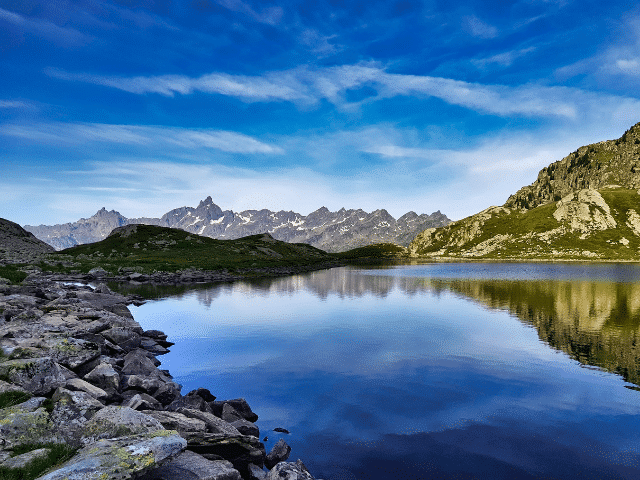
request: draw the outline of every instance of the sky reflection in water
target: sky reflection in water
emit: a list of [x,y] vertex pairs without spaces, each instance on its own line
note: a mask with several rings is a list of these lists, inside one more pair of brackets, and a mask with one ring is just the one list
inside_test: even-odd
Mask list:
[[[601,370],[623,371],[635,380],[635,342],[640,296],[632,282],[640,277],[639,267],[531,264],[518,278],[518,264],[440,264],[399,267],[385,270],[343,268],[287,278],[228,284],[132,307],[135,318],[146,328],[163,329],[176,344],[161,361],[184,387],[183,393],[202,385],[220,398],[245,397],[261,418],[258,422],[268,450],[280,435],[270,430],[279,425],[293,432],[285,438],[292,447],[292,459],[302,458],[318,479],[439,478],[636,478],[640,477],[640,392],[629,389],[623,377]],[[631,318],[620,326],[620,315]]]

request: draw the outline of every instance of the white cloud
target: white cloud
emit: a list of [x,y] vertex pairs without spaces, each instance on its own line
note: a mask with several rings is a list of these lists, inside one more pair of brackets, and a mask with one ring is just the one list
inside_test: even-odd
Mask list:
[[0,108],[13,109],[30,109],[34,107],[31,103],[22,101],[14,100],[0,100]]
[[[111,87],[138,94],[157,93],[168,96],[179,94],[187,95],[196,91],[231,96],[246,102],[288,101],[304,105],[314,105],[325,99],[339,106],[349,107],[345,97],[346,90],[367,87],[375,89],[377,95],[367,98],[367,102],[399,96],[434,97],[479,112],[501,116],[550,117],[565,119],[577,119],[595,110],[599,111],[635,99],[589,92],[575,88],[528,84],[517,86],[487,85],[437,77],[390,73],[375,64],[364,63],[313,69],[305,67],[282,71],[268,72],[260,76],[250,76],[213,73],[194,78],[181,75],[169,75],[146,77],[114,77],[86,74],[75,74],[52,69],[47,70],[48,74],[60,79],[82,81]],[[519,52],[525,54],[528,48]]]
[[484,39],[495,38],[499,33],[497,28],[484,22],[480,19],[474,15],[463,17],[463,28],[474,36]]
[[0,21],[4,21],[10,23],[23,30],[40,36],[48,40],[59,44],[78,45],[87,43],[91,38],[75,29],[66,27],[61,27],[47,20],[40,19],[28,18],[1,8],[0,9]]
[[241,0],[216,0],[218,4],[234,12],[245,14],[256,21],[271,25],[277,25],[280,21],[284,12],[282,8],[278,6],[267,7],[258,12],[245,2]]
[[504,67],[508,67],[512,65],[514,61],[536,50],[535,46],[522,49],[513,50],[494,55],[489,57],[478,59],[472,59],[471,61],[476,67],[481,69],[496,64]]
[[267,144],[249,136],[237,132],[201,129],[192,129],[157,126],[116,125],[89,123],[44,123],[31,125],[5,124],[0,129],[0,135],[22,138],[44,143],[75,144],[91,142],[101,142],[152,147],[178,147],[184,150],[191,150],[203,148],[214,149],[231,153],[260,154],[281,154],[285,152],[280,147]]

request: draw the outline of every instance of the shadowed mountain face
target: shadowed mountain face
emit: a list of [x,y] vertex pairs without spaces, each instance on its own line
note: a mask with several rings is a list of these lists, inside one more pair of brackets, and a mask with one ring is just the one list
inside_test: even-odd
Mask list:
[[76,222],[51,226],[24,226],[34,235],[59,250],[80,244],[91,243],[104,239],[114,228],[129,224],[147,224],[181,229],[188,232],[219,239],[232,239],[267,232],[278,240],[294,243],[306,243],[326,251],[336,252],[371,244],[389,242],[407,246],[419,231],[432,227],[445,225],[451,221],[438,211],[430,215],[409,212],[396,220],[385,210],[377,210],[371,213],[360,210],[340,210],[334,213],[323,207],[306,216],[291,211],[249,210],[238,213],[228,210],[224,211],[208,197],[196,207],[182,207],[166,213],[160,218],[145,218],[129,219],[112,210],[107,212],[104,208],[88,219],[81,219]]
[[28,232],[19,225],[13,222],[0,218],[0,260],[9,263],[17,263],[28,262],[39,255],[53,252],[54,250],[51,246],[36,238],[33,234]]

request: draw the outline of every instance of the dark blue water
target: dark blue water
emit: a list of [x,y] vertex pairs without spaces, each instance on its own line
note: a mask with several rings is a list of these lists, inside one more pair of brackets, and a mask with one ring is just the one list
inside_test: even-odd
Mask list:
[[[176,344],[162,360],[185,392],[203,385],[220,399],[245,397],[259,417],[258,425],[268,450],[281,436],[292,446],[291,459],[301,458],[316,478],[331,480],[358,479],[527,479],[531,478],[594,479],[640,478],[640,391],[633,390],[639,360],[634,348],[640,322],[640,268],[628,265],[438,264],[377,269],[342,268],[279,279],[227,284],[145,304],[131,310],[142,327],[164,330]],[[273,427],[288,428],[290,435],[274,433]]]

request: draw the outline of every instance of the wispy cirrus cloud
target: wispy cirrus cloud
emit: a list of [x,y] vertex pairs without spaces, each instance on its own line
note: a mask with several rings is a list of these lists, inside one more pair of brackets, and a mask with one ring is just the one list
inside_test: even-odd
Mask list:
[[19,14],[0,8],[0,21],[7,22],[27,32],[41,36],[50,41],[64,45],[81,45],[89,42],[92,38],[77,30],[72,28],[59,26],[48,20],[33,18],[29,18]]
[[[529,84],[513,86],[472,83],[449,78],[391,73],[376,64],[362,63],[358,64],[321,68],[299,67],[295,69],[269,72],[255,76],[213,73],[197,77],[174,75],[122,77],[66,72],[54,69],[47,69],[46,74],[64,80],[85,82],[115,88],[136,94],[186,95],[199,92],[231,96],[245,102],[262,102],[285,101],[308,106],[317,105],[322,99],[340,106],[348,106],[346,91],[367,87],[375,90],[375,95],[367,98],[366,102],[399,96],[432,97],[479,112],[501,116],[552,117],[575,119],[581,115],[618,106],[635,99],[595,93],[570,87]],[[519,52],[524,55],[528,49]]]
[[493,65],[497,65],[505,67],[509,67],[518,59],[536,50],[536,47],[528,47],[509,51],[483,58],[473,59],[470,62],[478,68],[485,68]]
[[4,124],[0,130],[0,135],[28,139],[35,142],[65,144],[73,144],[95,142],[104,142],[114,144],[136,145],[150,147],[177,147],[181,149],[190,150],[202,148],[219,150],[230,153],[259,154],[284,154],[283,148],[267,144],[247,135],[229,131],[202,129],[192,129],[157,126],[118,125],[91,123],[41,123],[28,125],[14,124]]
[[498,36],[499,32],[497,28],[483,21],[479,18],[474,15],[470,15],[463,18],[463,28],[467,31],[472,35],[479,38],[486,39],[494,38]]
[[245,14],[257,22],[271,25],[275,25],[279,23],[282,17],[284,12],[282,8],[278,6],[267,7],[259,11],[256,10],[247,3],[241,0],[216,0],[216,3],[234,12]]

